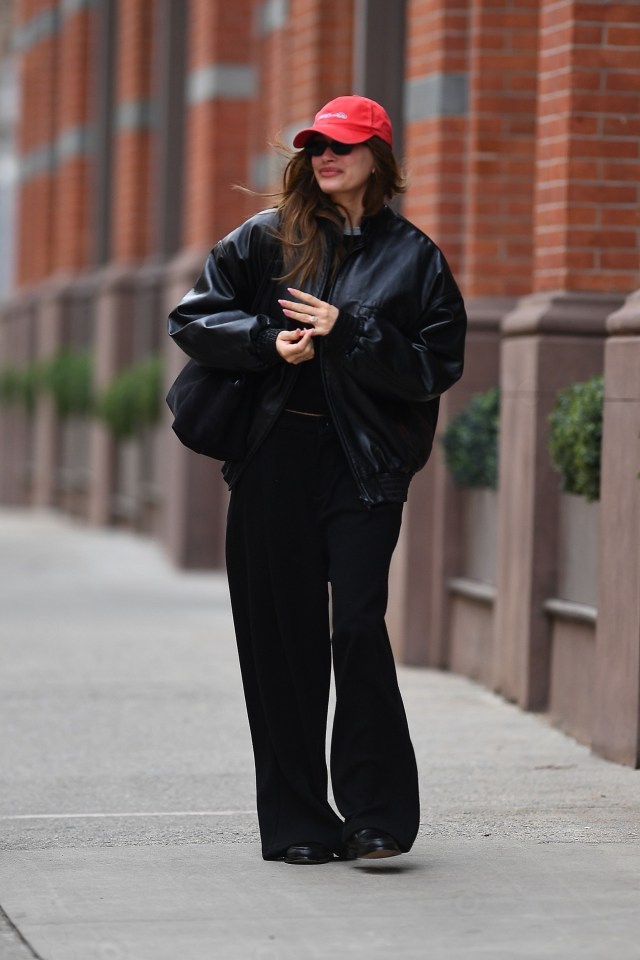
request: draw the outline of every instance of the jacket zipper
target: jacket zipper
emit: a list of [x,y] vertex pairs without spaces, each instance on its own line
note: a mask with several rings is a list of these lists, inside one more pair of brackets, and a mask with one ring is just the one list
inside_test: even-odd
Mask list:
[[[235,485],[248,465],[255,453],[263,443],[283,411],[295,384],[299,371],[296,371],[296,376],[291,378],[291,383],[289,388],[283,397],[282,401],[273,417],[269,422],[266,427],[254,443],[252,447],[246,454],[237,473],[233,479],[233,485]],[[321,285],[318,288],[321,293],[328,281],[330,266],[330,260],[327,258]],[[324,383],[324,371],[321,363],[320,365],[321,373]]]
[[[371,499],[367,493],[361,480],[354,460],[352,456],[338,417],[336,413],[336,408],[328,384],[323,359],[323,348],[319,353],[320,370],[328,405],[331,413],[333,422],[340,439],[341,445],[346,455],[357,486],[361,494],[361,498],[369,507],[372,503]],[[360,250],[363,244],[361,244],[356,248],[350,251],[342,261],[331,286],[326,295],[321,298],[330,303],[340,275],[346,262]],[[323,281],[322,291],[328,278],[328,271]]]
[[[319,350],[318,358],[320,365],[321,376],[329,409],[343,449],[347,458],[353,476],[360,493],[360,497],[367,506],[372,506],[372,501],[365,489],[352,456],[338,417],[336,413],[336,408],[328,386],[324,365],[323,348]],[[284,396],[275,415],[242,460],[242,465],[233,479],[233,486],[237,483],[255,453],[264,441],[286,406],[288,398],[295,384],[295,378],[293,378],[290,387]],[[318,297],[330,301],[345,263],[361,249],[362,244],[349,252],[340,265],[333,282],[325,297],[322,296],[329,278],[330,262],[328,258],[325,267],[322,283],[318,285]]]

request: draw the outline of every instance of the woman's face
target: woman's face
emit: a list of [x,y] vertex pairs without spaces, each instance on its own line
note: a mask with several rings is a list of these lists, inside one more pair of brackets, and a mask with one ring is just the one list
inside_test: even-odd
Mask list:
[[[326,140],[327,147],[321,155],[311,157],[312,168],[317,182],[323,192],[331,196],[334,201],[340,203],[349,209],[360,204],[374,167],[374,158],[367,144],[356,144],[348,155],[339,155],[333,152],[329,145],[330,141]],[[313,138],[323,142],[325,138]]]

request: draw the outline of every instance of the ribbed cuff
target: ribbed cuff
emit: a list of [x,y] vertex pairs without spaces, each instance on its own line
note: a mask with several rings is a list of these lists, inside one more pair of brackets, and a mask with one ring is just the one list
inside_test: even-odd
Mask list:
[[257,342],[258,350],[261,358],[265,363],[270,365],[281,359],[276,347],[276,341],[281,329],[269,327],[260,332]]

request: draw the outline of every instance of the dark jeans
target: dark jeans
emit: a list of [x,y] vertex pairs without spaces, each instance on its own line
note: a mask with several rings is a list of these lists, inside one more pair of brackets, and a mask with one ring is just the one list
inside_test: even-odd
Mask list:
[[[420,822],[416,765],[385,623],[389,565],[401,526],[402,504],[388,503],[369,508],[362,503],[334,429],[326,419],[284,413],[232,492],[227,525],[227,566],[239,655],[256,765],[257,804],[264,859],[279,858],[290,844],[317,841],[340,853],[345,838],[362,827],[374,827],[392,834],[404,851],[411,848]],[[336,688],[336,706],[330,756],[332,788],[343,822],[328,803],[325,745],[332,653]],[[327,583],[331,583],[333,631],[331,637]]]

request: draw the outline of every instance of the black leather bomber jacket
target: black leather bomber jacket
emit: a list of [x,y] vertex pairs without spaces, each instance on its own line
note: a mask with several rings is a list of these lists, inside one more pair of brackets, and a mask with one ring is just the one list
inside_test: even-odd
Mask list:
[[[466,316],[462,297],[441,251],[426,234],[386,206],[380,213],[363,221],[361,235],[343,261],[331,286],[322,278],[307,291],[335,305],[341,311],[329,335],[315,339],[330,411],[363,501],[370,506],[385,501],[405,501],[412,476],[424,466],[430,454],[438,415],[439,396],[462,375]],[[185,353],[205,366],[242,371],[256,378],[257,397],[244,460],[226,462],[222,470],[228,485],[232,487],[282,411],[300,368],[282,361],[274,344],[281,329],[294,325],[285,318],[277,298],[290,298],[284,282],[272,279],[283,274],[279,244],[272,234],[278,212],[269,209],[252,217],[215,245],[197,282],[169,316],[169,334]]]

